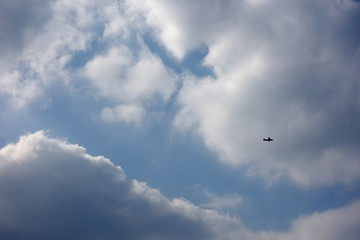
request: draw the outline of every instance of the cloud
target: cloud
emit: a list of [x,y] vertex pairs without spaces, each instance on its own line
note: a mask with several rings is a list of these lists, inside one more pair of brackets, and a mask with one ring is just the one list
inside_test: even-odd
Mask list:
[[[238,221],[209,210],[203,210],[185,200],[179,199],[170,200],[163,196],[158,190],[148,187],[146,183],[128,179],[122,169],[114,164],[104,157],[100,156],[95,157],[87,154],[84,147],[67,143],[65,140],[48,138],[42,130],[33,134],[22,136],[18,142],[7,145],[0,150],[0,238],[5,239],[101,239],[217,239],[220,230],[226,230],[229,225],[239,225]],[[219,229],[210,227],[213,222],[219,222]]]
[[104,7],[104,15],[106,16],[104,19],[104,25],[103,37],[106,39],[110,39],[114,40],[125,39],[130,40],[127,38],[131,37],[131,32],[135,30],[136,26],[137,25],[133,23],[136,21],[136,17],[132,15],[127,11],[126,12],[126,7],[123,1],[112,1],[113,4],[109,4]]
[[[46,97],[52,98],[52,87],[56,84],[65,86],[71,90],[76,87],[80,79],[78,73],[86,62],[85,70],[87,78],[99,91],[94,93],[94,97],[102,96],[108,99],[117,100],[116,104],[148,102],[158,99],[167,100],[175,89],[176,76],[172,71],[165,67],[160,59],[149,51],[141,41],[142,28],[137,16],[126,10],[124,3],[112,0],[99,2],[95,1],[81,1],[73,2],[65,0],[59,0],[44,4],[39,0],[30,1],[28,6],[20,6],[18,2],[8,3],[2,3],[2,21],[1,47],[4,53],[1,57],[2,67],[0,77],[0,92],[15,108],[22,109],[35,100]],[[98,49],[89,49],[94,42],[107,53],[99,53]],[[81,54],[89,56],[82,59]]]
[[88,1],[82,1],[72,2],[64,0],[54,1],[50,2],[46,1],[35,0],[24,3],[17,1],[11,3],[0,3],[6,7],[1,7],[7,14],[1,14],[4,27],[1,36],[6,36],[0,41],[5,42],[1,47],[7,54],[1,56],[1,61],[6,63],[3,67],[0,77],[0,94],[5,95],[11,104],[18,108],[22,108],[39,98],[46,96],[46,89],[50,89],[54,83],[59,82],[64,85],[69,84],[71,78],[67,65],[75,52],[82,51],[86,49],[90,42],[96,22],[97,16],[96,11],[92,10],[96,6],[94,2]]
[[205,192],[206,196],[209,198],[210,202],[201,205],[206,208],[211,208],[219,210],[234,209],[240,205],[243,201],[243,199],[237,194],[230,194],[223,196],[218,196],[218,195],[207,192]]
[[133,123],[136,125],[140,125],[144,118],[146,113],[144,109],[142,107],[134,105],[118,105],[117,107],[111,108],[107,107],[103,109],[102,108],[101,117],[105,122],[117,122],[117,121],[129,123]]
[[29,80],[19,81],[21,77],[22,73],[19,71],[14,71],[10,73],[6,73],[1,76],[0,83],[1,92],[6,94],[10,96],[10,100],[12,104],[15,108],[20,109],[27,105],[29,101],[38,97],[42,95],[42,89],[41,85],[36,81]]
[[[270,183],[284,177],[304,186],[342,183],[351,184],[359,180],[359,144],[358,137],[360,130],[358,126],[360,103],[358,78],[359,74],[358,63],[360,59],[359,43],[360,35],[356,28],[359,17],[359,4],[352,1],[297,1],[290,4],[283,0],[271,1],[204,1],[188,2],[154,0],[138,1],[77,1],[59,0],[45,3],[39,0],[32,0],[20,8],[17,1],[10,3],[1,3],[1,49],[5,54],[1,55],[0,93],[2,98],[13,107],[21,109],[36,100],[52,97],[53,89],[56,84],[76,88],[80,71],[94,89],[92,93],[94,98],[100,97],[110,102],[100,114],[103,120],[110,121],[116,120],[140,124],[150,111],[167,101],[175,94],[180,108],[174,121],[174,126],[178,129],[193,131],[202,137],[207,147],[217,152],[222,162],[235,166],[248,166],[248,175],[265,177]],[[166,66],[158,56],[150,51],[141,39],[147,32],[179,60],[199,46],[207,45],[208,53],[202,63],[213,70],[213,76],[203,78],[183,73],[183,84],[177,84],[179,76]],[[262,144],[261,138],[272,135],[276,141],[266,145]],[[99,44],[99,49],[88,50],[92,43]],[[124,106],[135,106],[129,113]],[[81,59],[80,52],[87,56]]]
[[111,48],[105,55],[98,55],[85,64],[84,71],[85,76],[97,87],[99,94],[105,97],[116,101],[127,102],[145,101],[157,96],[161,97],[162,99],[167,100],[175,89],[175,82],[176,78],[174,74],[162,64],[161,60],[145,49],[141,53],[139,59],[134,56],[130,49],[125,46]]
[[203,209],[183,199],[167,199],[156,189],[150,187],[145,183],[127,178],[121,167],[115,165],[109,160],[102,156],[92,156],[86,153],[86,149],[78,145],[71,144],[61,139],[55,139],[47,136],[43,130],[20,137],[18,142],[9,144],[0,149],[0,238],[5,239],[101,239],[246,239],[251,240],[264,239],[317,239],[321,240],[342,239],[355,239],[359,234],[358,224],[360,220],[360,202],[356,201],[344,207],[300,217],[293,222],[292,227],[288,232],[254,232],[247,229],[241,224],[240,220],[219,213],[214,210]]
[[[286,5],[284,1],[244,1],[232,10],[239,13],[229,22],[223,30],[207,28],[205,36],[217,33],[217,37],[210,40],[204,39],[210,50],[203,63],[214,70],[215,76],[201,78],[190,74],[186,76],[183,86],[178,96],[178,103],[181,108],[174,120],[174,125],[177,129],[193,131],[202,137],[207,146],[217,152],[222,162],[235,166],[247,166],[249,175],[264,177],[271,183],[280,179],[287,178],[302,186],[344,184],[354,184],[360,179],[359,142],[355,135],[360,131],[357,123],[360,108],[358,94],[360,89],[358,82],[359,70],[356,65],[360,61],[358,34],[354,34],[354,23],[358,20],[360,5],[350,1],[301,1]],[[263,144],[262,137],[272,136],[276,140],[269,144]],[[202,12],[198,11],[195,18],[202,18]]]
[[311,215],[299,217],[296,221],[293,222],[291,230],[286,233],[268,233],[263,232],[260,239],[266,240],[267,239],[291,240],[312,239],[326,239],[333,240],[341,238],[341,239],[354,240],[358,238],[360,231],[358,227],[360,220],[359,214],[360,210],[360,201],[356,201],[345,207],[327,211],[320,213],[315,213]]
[[33,0],[25,2],[15,1],[8,2],[2,1],[0,4],[0,41],[1,57],[0,55],[1,66],[3,69],[3,65],[10,65],[9,60],[15,59],[28,42],[39,34],[48,20],[52,12],[50,2],[41,0]]
[[144,106],[148,105],[152,106],[159,102],[167,101],[175,90],[176,86],[177,77],[173,71],[165,67],[160,59],[149,51],[146,47],[142,48],[138,57],[134,56],[134,53],[124,45],[109,49],[108,52],[102,55],[98,55],[86,63],[83,71],[85,78],[89,80],[96,89],[95,94],[119,104],[116,108],[104,108],[101,114],[102,118],[106,121],[114,121],[135,122],[139,125],[146,113],[146,109]]
[[200,206],[207,209],[214,209],[218,211],[223,212],[223,211],[227,212],[230,210],[234,210],[242,206],[244,202],[244,201],[243,197],[236,193],[225,194],[219,195],[211,192],[206,188],[198,184],[195,184],[195,185],[187,188],[187,193],[186,195],[199,200],[200,198]]
[[154,37],[162,44],[166,47],[173,56],[180,60],[190,51],[209,41],[213,40],[217,35],[221,29],[226,28],[225,24],[228,24],[234,16],[236,19],[237,10],[236,6],[239,5],[237,1],[221,1],[213,0],[209,1],[203,0],[194,2],[188,0],[179,2],[179,1],[148,0],[144,1],[134,0],[136,1],[126,1],[129,11],[133,15],[141,15],[144,19],[144,24],[152,28]]
[[4,1],[0,3],[0,49],[1,53],[0,60],[0,94],[5,94],[14,99],[13,104],[19,108],[23,107],[28,99],[32,99],[41,94],[41,89],[38,83],[33,81],[19,81],[22,74],[18,69],[11,70],[21,56],[23,51],[26,49],[28,43],[39,36],[45,27],[45,24],[51,16],[52,10],[48,1],[34,0],[24,2],[16,1],[6,2]]

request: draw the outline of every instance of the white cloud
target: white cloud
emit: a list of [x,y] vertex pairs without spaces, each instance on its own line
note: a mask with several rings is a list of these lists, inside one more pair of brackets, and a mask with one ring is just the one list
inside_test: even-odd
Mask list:
[[[8,8],[15,14],[10,18],[6,13],[7,19],[1,22],[6,25],[2,30],[1,36],[7,36],[4,41],[9,42],[10,46],[5,45],[1,46],[8,54],[1,57],[1,62],[7,62],[0,75],[0,85],[5,87],[0,88],[0,94],[7,95],[9,100],[17,107],[23,107],[40,97],[44,96],[47,89],[55,82],[59,82],[69,84],[70,80],[68,69],[66,67],[75,52],[82,51],[86,49],[90,42],[97,19],[95,8],[95,3],[90,1],[72,1],[62,0],[49,2],[48,1],[35,0],[31,2],[27,1],[26,5],[15,3],[10,4],[4,3],[6,12]],[[22,24],[17,25],[18,21]],[[11,41],[12,38],[17,41]]]
[[[207,28],[205,36],[217,34],[216,38],[204,39],[210,50],[203,63],[214,69],[215,77],[200,78],[188,75],[178,96],[178,102],[181,108],[174,121],[174,126],[178,129],[194,131],[201,136],[208,147],[218,152],[222,162],[233,165],[247,165],[248,175],[263,176],[270,182],[286,177],[303,186],[343,183],[351,184],[360,180],[359,143],[354,133],[359,131],[356,121],[359,117],[358,94],[360,89],[357,80],[360,73],[356,66],[360,59],[359,44],[355,43],[358,35],[353,33],[359,10],[359,5],[349,1],[340,2],[334,1],[301,1],[286,5],[284,1],[243,2],[232,10],[239,12],[222,30]],[[273,136],[276,140],[269,144],[262,143],[262,137]],[[200,10],[196,15],[187,18],[203,18]],[[336,37],[341,33],[343,38]]]
[[286,233],[275,233],[263,232],[260,239],[266,240],[267,239],[292,240],[313,239],[324,239],[333,240],[340,239],[353,240],[358,239],[360,232],[358,225],[360,222],[360,201],[355,201],[347,206],[340,208],[319,213],[315,213],[311,215],[299,217],[296,221],[293,222],[291,230]]
[[124,6],[123,2],[117,1],[115,1],[114,4],[110,4],[104,7],[105,23],[105,28],[103,32],[103,34],[104,38],[111,39],[111,38],[118,39],[118,38],[122,39],[126,39],[131,36],[132,27],[132,23],[136,20],[132,19],[134,17],[130,15],[129,15]]
[[133,123],[136,125],[140,125],[144,118],[146,113],[144,109],[142,107],[135,105],[119,105],[113,108],[105,107],[107,108],[102,109],[101,116],[104,122],[113,122],[122,121],[128,123]]
[[292,227],[288,232],[254,232],[244,228],[239,220],[219,213],[213,210],[203,209],[183,199],[176,199],[170,200],[161,194],[159,190],[149,187],[146,183],[128,179],[121,168],[102,156],[92,156],[86,153],[86,149],[80,146],[68,143],[64,140],[47,137],[43,130],[32,134],[22,136],[17,143],[12,143],[0,149],[0,238],[5,239],[65,239],[119,239],[207,239],[246,239],[251,240],[264,239],[317,239],[321,240],[342,239],[356,239],[359,234],[360,210],[360,202],[356,201],[344,207],[306,216],[302,216],[293,222]]
[[139,57],[135,57],[133,52],[125,46],[111,48],[105,55],[98,55],[85,64],[83,71],[85,76],[92,83],[96,90],[95,94],[111,100],[119,105],[114,108],[104,108],[102,112],[102,118],[107,121],[117,121],[134,122],[140,124],[146,113],[146,108],[143,106],[151,106],[159,102],[167,101],[175,90],[177,78],[175,74],[169,69],[165,67],[160,59],[144,47],[140,52]]
[[[5,54],[1,56],[1,63],[0,86],[0,92],[12,105],[19,109],[38,99],[45,97],[52,97],[52,88],[55,84],[64,85],[70,89],[76,88],[79,77],[77,68],[82,67],[77,61],[73,66],[71,60],[80,53],[88,51],[94,41],[107,52],[100,55],[95,48],[93,58],[88,61],[83,72],[98,91],[94,92],[94,97],[102,96],[107,99],[114,100],[116,105],[122,104],[131,105],[152,105],[160,99],[166,101],[175,90],[176,76],[172,71],[165,67],[160,59],[149,51],[141,41],[142,27],[138,15],[132,13],[121,1],[76,1],[60,0],[43,3],[39,0],[34,0],[22,9],[14,3],[2,3],[2,32],[0,41]],[[140,43],[133,43],[136,37]],[[23,23],[18,26],[16,22]],[[87,61],[86,58],[79,61]]]
[[106,98],[112,99],[116,101],[125,102],[148,101],[157,96],[161,97],[162,99],[167,100],[175,89],[176,76],[162,64],[161,60],[152,54],[148,50],[143,49],[138,60],[129,49],[125,46],[111,48],[106,54],[96,56],[87,63],[84,68],[84,73],[99,91],[99,94]]
[[231,1],[203,0],[194,2],[189,0],[183,1],[145,0],[147,1],[126,1],[130,12],[134,15],[139,14],[144,16],[146,24],[154,30],[154,37],[158,39],[177,59],[181,60],[186,54],[190,50],[194,49],[202,44],[213,40],[223,28],[226,28],[225,24],[230,24],[232,18],[236,18],[238,1]]
[[6,73],[1,76],[0,84],[0,88],[2,93],[6,93],[9,97],[11,99],[11,103],[16,109],[20,109],[27,105],[29,101],[34,99],[42,95],[42,85],[36,81],[32,81],[28,79],[24,81],[20,80],[22,74],[18,71],[14,71],[10,73]]

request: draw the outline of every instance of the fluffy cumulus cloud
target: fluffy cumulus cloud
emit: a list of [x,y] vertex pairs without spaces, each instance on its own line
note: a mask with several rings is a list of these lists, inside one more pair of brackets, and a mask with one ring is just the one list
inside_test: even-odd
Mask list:
[[[150,187],[145,183],[127,178],[121,167],[115,165],[109,160],[102,156],[90,156],[83,147],[68,143],[64,140],[51,138],[42,131],[20,137],[19,142],[9,144],[0,149],[0,238],[5,239],[138,239],[246,239],[252,240],[261,239],[355,239],[359,234],[358,224],[360,220],[360,202],[356,201],[345,207],[301,217],[294,222],[290,231],[285,233],[265,232],[253,232],[243,227],[239,220],[219,213],[214,210],[203,209],[183,199],[167,199],[157,190]],[[216,198],[211,205],[217,205],[225,199]]]
[[142,105],[148,102],[155,102],[159,100],[164,101],[168,100],[175,89],[176,77],[174,73],[163,65],[162,61],[147,49],[142,49],[137,58],[131,50],[125,46],[111,48],[105,55],[98,55],[86,63],[83,71],[86,78],[90,80],[97,90],[98,95],[121,104],[114,108],[104,108],[102,112],[102,118],[106,120],[132,122],[139,123],[144,116],[145,111]]
[[[166,25],[156,24],[162,36],[174,29],[193,46],[197,44],[207,44],[209,51],[202,64],[212,68],[215,76],[199,78],[190,74],[185,77],[184,84],[178,96],[178,102],[181,108],[174,121],[175,128],[198,132],[208,147],[218,152],[222,162],[234,165],[247,165],[249,175],[262,176],[271,181],[286,177],[303,186],[340,183],[349,184],[356,182],[360,179],[359,142],[356,137],[360,130],[357,123],[360,116],[359,87],[360,38],[356,27],[360,14],[360,5],[352,1],[298,1],[290,3],[286,1],[277,1],[227,1],[213,5],[216,17],[208,19],[206,26],[195,20],[206,18],[206,14],[195,7],[192,11],[179,11],[173,14],[156,15],[156,18],[169,17]],[[204,38],[198,39],[191,34],[192,28],[201,27]],[[269,144],[262,143],[262,137],[272,136],[276,140]],[[190,46],[185,44],[174,47],[164,43],[170,50]],[[223,28],[216,28],[216,22],[226,22]],[[149,1],[149,7],[160,3],[162,1]],[[148,10],[149,20],[155,14]],[[175,8],[179,4],[167,2]],[[227,16],[233,12],[232,18]]]

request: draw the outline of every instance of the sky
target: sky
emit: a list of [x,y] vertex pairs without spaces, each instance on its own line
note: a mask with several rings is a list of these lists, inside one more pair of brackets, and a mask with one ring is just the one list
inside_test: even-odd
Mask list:
[[[167,239],[248,240],[357,239],[360,234],[360,64],[360,2],[350,0],[200,0],[196,1],[154,0],[51,0],[4,0],[0,5],[0,239],[107,239],[156,240]],[[266,137],[274,138],[274,142],[263,142]]]

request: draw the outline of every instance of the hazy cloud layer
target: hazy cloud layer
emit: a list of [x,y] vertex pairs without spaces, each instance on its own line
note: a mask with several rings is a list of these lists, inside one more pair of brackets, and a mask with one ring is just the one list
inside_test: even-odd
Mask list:
[[[323,240],[340,239],[355,239],[359,234],[358,226],[360,213],[360,202],[356,201],[345,207],[301,217],[294,222],[290,231],[286,233],[264,232],[252,232],[243,227],[239,220],[220,214],[213,210],[202,209],[183,199],[176,199],[170,200],[163,196],[159,191],[148,186],[143,182],[128,179],[122,169],[114,164],[104,157],[100,156],[95,157],[87,154],[85,148],[68,143],[64,140],[47,137],[42,130],[33,134],[22,136],[17,143],[8,144],[0,150],[0,238],[5,239],[130,239],[242,239],[254,240],[259,239],[316,239]],[[209,207],[228,207],[234,203],[212,195],[213,200]]]

